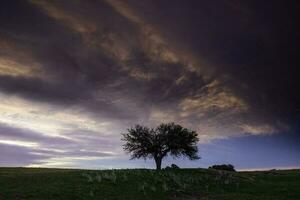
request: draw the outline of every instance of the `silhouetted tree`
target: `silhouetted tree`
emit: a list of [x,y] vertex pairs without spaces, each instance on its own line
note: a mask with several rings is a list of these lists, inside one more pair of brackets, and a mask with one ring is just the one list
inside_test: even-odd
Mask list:
[[126,142],[124,143],[123,148],[126,152],[131,153],[131,159],[142,158],[150,158],[155,160],[157,170],[160,170],[161,168],[162,159],[169,154],[175,157],[185,156],[192,160],[199,159],[197,154],[198,150],[197,145],[198,140],[196,132],[183,127],[177,124],[172,123],[168,123],[159,125],[156,129],[145,127],[146,126],[137,125],[133,128],[128,129],[127,133],[122,134],[123,138],[121,139]]

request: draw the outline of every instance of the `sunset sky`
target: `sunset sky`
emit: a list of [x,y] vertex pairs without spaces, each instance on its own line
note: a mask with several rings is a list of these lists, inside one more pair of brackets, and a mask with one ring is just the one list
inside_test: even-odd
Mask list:
[[120,134],[126,132],[127,128],[137,124],[154,127],[163,122],[176,122],[199,133],[199,155],[203,158],[196,161],[169,158],[162,164],[167,165],[175,163],[182,167],[207,167],[213,164],[230,163],[240,169],[300,168],[300,90],[298,45],[299,39],[297,28],[298,8],[291,2],[284,1],[236,0],[202,1],[198,0],[52,0],[1,0],[0,5],[0,166],[55,167],[88,168],[132,168],[154,167],[154,162],[141,160],[130,161],[129,156],[123,152]]

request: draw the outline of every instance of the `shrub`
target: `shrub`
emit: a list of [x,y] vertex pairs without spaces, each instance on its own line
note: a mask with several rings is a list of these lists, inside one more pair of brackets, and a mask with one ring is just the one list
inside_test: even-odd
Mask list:
[[180,169],[180,167],[175,164],[171,164],[171,166],[167,166],[166,165],[165,170],[176,169]]
[[174,169],[181,169],[175,164],[171,164],[171,168]]
[[209,169],[223,170],[228,171],[235,171],[234,166],[230,164],[223,164],[221,165],[214,165],[209,167]]

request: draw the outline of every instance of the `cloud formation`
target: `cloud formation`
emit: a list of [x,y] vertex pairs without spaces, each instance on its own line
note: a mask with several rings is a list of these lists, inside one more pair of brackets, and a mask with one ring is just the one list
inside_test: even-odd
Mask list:
[[[72,159],[92,159],[106,157],[123,156],[120,144],[120,133],[136,123],[154,126],[161,122],[175,121],[199,132],[200,141],[205,142],[218,138],[225,138],[250,134],[256,135],[271,134],[292,129],[294,121],[299,113],[298,96],[291,87],[299,88],[294,78],[294,63],[286,58],[292,55],[281,51],[282,47],[289,44],[288,34],[291,38],[292,24],[279,23],[275,25],[268,20],[278,18],[277,11],[286,12],[285,8],[275,3],[267,13],[270,18],[263,18],[264,10],[260,10],[261,3],[257,1],[240,3],[235,1],[220,1],[220,6],[213,3],[193,1],[186,3],[179,1],[166,2],[106,0],[100,1],[56,1],[31,0],[27,1],[2,2],[0,16],[0,144],[5,153],[0,155],[2,164],[14,165],[47,166],[65,159],[70,161],[64,165],[72,166]],[[19,163],[14,163],[10,157],[24,157]],[[289,17],[283,18],[283,22],[288,21]],[[292,45],[288,50],[293,53]],[[286,31],[280,31],[283,25]]]

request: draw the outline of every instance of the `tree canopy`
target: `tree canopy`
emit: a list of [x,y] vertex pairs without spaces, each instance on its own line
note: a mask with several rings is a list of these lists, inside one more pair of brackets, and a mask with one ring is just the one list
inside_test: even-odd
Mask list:
[[125,143],[122,148],[127,152],[131,154],[131,159],[147,158],[154,159],[156,163],[156,167],[159,171],[161,168],[161,163],[163,158],[168,155],[175,157],[185,156],[192,160],[199,159],[199,157],[197,154],[198,150],[197,146],[198,138],[196,132],[183,127],[181,125],[173,123],[162,123],[156,128],[149,128],[144,126],[138,125],[132,128],[128,129],[128,132],[122,134],[123,138],[122,139]]

